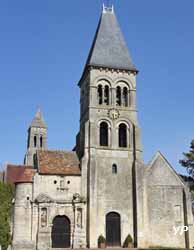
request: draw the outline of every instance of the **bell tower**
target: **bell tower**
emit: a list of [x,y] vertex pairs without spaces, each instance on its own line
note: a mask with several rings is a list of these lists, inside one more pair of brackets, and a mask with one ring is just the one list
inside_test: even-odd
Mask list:
[[137,143],[136,148],[137,154],[141,159],[141,152],[140,131],[138,125],[136,103],[136,76],[138,72],[131,59],[127,47],[116,18],[113,7],[107,7],[103,6],[103,10],[95,36],[87,61],[83,74],[79,83],[80,90],[80,111],[81,115],[80,120],[80,136],[79,138],[81,143],[77,145],[79,149],[79,155],[83,154],[85,142],[85,131],[84,126],[87,121],[93,122],[98,120],[96,126],[92,127],[92,133],[90,139],[90,147],[100,148],[98,149],[108,150],[112,149],[117,150],[131,151],[133,149],[132,145],[133,137],[132,135],[133,131],[132,126],[136,126],[136,141]]
[[106,216],[110,213],[117,212],[118,218],[123,218],[123,222],[116,240],[117,242],[116,246],[121,246],[129,232],[132,236],[134,231],[133,218],[133,212],[134,208],[132,170],[134,159],[134,155],[137,160],[141,161],[142,151],[140,129],[138,125],[136,102],[136,76],[138,72],[133,63],[117,20],[113,7],[107,7],[103,6],[103,10],[99,22],[97,29],[81,79],[79,83],[80,91],[80,131],[77,137],[77,145],[76,149],[81,161],[82,175],[82,194],[86,196],[88,201],[87,215],[88,226],[87,224],[88,247],[97,247],[98,238],[101,234],[106,238],[108,237],[107,246],[114,246],[110,236],[106,230]]
[[44,121],[42,114],[40,110],[38,110],[35,116],[32,121],[30,126],[28,130],[27,150],[24,161],[25,165],[30,165],[35,167],[36,155],[36,151],[39,149],[46,149],[47,130],[47,127]]

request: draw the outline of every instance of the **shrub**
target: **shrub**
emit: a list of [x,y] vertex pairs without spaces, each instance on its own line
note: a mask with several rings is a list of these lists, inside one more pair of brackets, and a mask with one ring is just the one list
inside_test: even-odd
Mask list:
[[103,243],[105,244],[106,242],[106,240],[104,236],[102,235],[100,235],[98,239],[98,243],[99,245]]
[[2,246],[2,250],[6,250],[8,246],[11,242],[10,229],[10,223],[12,204],[13,193],[13,189],[11,186],[0,181],[0,245]]
[[124,247],[128,247],[129,242],[130,243],[133,243],[133,240],[130,234],[129,233],[124,242]]

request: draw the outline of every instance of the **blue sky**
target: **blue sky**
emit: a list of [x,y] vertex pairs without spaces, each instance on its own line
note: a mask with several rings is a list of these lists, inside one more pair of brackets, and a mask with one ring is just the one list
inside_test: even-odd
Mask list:
[[[48,147],[52,149],[72,149],[75,143],[75,138],[79,124],[79,90],[77,84],[82,72],[94,35],[101,11],[103,0],[79,0],[73,1],[55,0],[35,0],[31,1],[21,0],[0,1],[0,118],[0,162],[22,163],[26,149],[27,129],[38,107],[42,109],[48,128]],[[189,144],[194,135],[194,117],[193,113],[194,101],[193,95],[194,89],[194,1],[172,0],[165,0],[161,1],[151,0],[146,1],[112,0],[114,4],[116,13],[134,62],[140,72],[137,78],[137,97],[140,126],[142,130],[142,140],[144,151],[143,155],[145,162],[149,161],[157,150],[161,151],[179,172],[183,172],[183,168],[179,166],[178,160],[182,157],[182,152],[189,150]]]

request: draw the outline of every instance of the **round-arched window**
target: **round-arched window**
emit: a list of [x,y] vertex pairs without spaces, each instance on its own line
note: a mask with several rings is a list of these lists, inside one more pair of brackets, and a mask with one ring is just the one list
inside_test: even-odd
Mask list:
[[119,125],[119,139],[118,137],[119,141],[119,147],[127,147],[127,128],[126,124],[122,123]]
[[105,122],[101,122],[100,127],[100,146],[108,146],[108,124]]
[[112,166],[112,172],[113,174],[117,174],[117,166],[118,165],[114,164]]

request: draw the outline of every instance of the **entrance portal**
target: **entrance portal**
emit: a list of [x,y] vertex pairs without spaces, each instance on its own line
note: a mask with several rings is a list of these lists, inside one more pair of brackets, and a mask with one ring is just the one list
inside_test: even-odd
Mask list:
[[52,248],[69,248],[70,246],[70,220],[65,216],[56,216],[53,221],[52,232],[51,236],[52,238]]
[[111,247],[116,246],[120,246],[121,244],[121,238],[120,221],[120,215],[118,213],[114,212],[111,212],[106,215],[106,238],[107,246]]

